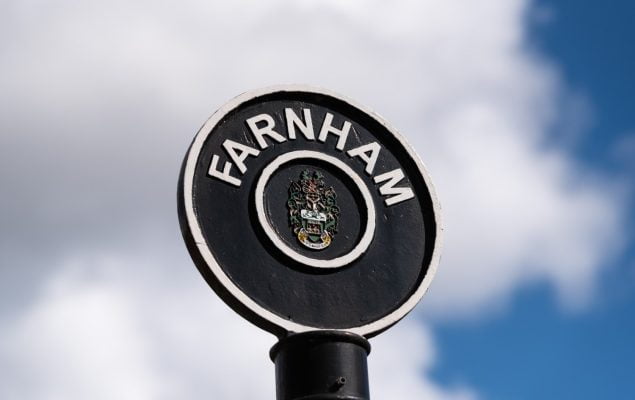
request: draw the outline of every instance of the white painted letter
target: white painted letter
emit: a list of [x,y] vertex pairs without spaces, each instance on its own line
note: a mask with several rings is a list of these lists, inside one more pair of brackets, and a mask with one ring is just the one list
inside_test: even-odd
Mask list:
[[[370,175],[372,175],[381,147],[377,142],[373,142],[347,151],[347,154],[352,157],[356,156],[363,160],[366,164],[365,172]],[[370,155],[366,154],[371,151]]]
[[348,134],[351,127],[351,123],[347,121],[344,122],[342,129],[335,128],[331,125],[333,120],[333,114],[327,113],[323,122],[319,135],[318,140],[324,143],[329,133],[333,133],[339,137],[336,148],[341,151],[344,149]]
[[410,187],[393,187],[404,178],[403,170],[399,169],[394,170],[374,177],[374,182],[377,183],[383,182],[388,180],[389,181],[379,188],[379,193],[385,196],[390,195],[394,195],[385,200],[386,205],[389,206],[396,204],[400,202],[414,198],[414,193]]
[[[278,142],[283,142],[287,140],[284,137],[275,131],[273,129],[275,125],[274,119],[270,115],[266,114],[260,114],[246,120],[246,121],[261,149],[264,149],[268,147],[268,145],[264,139],[264,136],[269,136]],[[256,125],[260,122],[266,122],[266,125],[264,127],[260,128]]]
[[297,126],[307,140],[315,140],[311,114],[309,109],[303,109],[304,119],[307,123],[303,123],[301,119],[295,113],[291,108],[285,108],[285,113],[289,139],[296,139],[296,134],[295,127]]
[[241,185],[241,180],[231,176],[230,172],[232,165],[230,162],[225,162],[222,174],[217,168],[219,159],[219,155],[213,154],[211,164],[207,174],[210,176],[221,180],[238,187]]
[[[256,149],[228,139],[223,142],[223,146],[241,173],[241,175],[245,173],[247,169],[243,161],[249,156],[258,156],[260,152]],[[236,153],[237,149],[240,153]]]

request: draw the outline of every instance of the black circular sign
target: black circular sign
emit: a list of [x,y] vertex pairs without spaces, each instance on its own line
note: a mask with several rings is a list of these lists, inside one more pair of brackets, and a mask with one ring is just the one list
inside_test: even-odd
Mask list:
[[180,176],[178,200],[181,229],[192,258],[207,282],[232,308],[257,325],[279,335],[310,330],[329,329],[344,330],[370,337],[391,326],[413,308],[427,289],[439,259],[439,207],[429,178],[421,162],[405,140],[382,119],[368,110],[334,93],[302,86],[282,86],[246,93],[232,100],[215,113],[198,132],[185,158]]

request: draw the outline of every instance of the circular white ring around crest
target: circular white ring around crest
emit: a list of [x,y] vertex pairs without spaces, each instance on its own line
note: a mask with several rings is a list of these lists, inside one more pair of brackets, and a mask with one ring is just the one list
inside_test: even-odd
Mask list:
[[[361,256],[368,248],[374,236],[376,214],[372,197],[368,189],[358,174],[342,161],[336,158],[316,151],[301,150],[289,152],[279,156],[264,168],[258,180],[255,191],[255,203],[258,220],[269,239],[284,254],[295,261],[311,267],[322,268],[338,268],[349,264]],[[354,248],[347,254],[330,259],[317,259],[305,256],[292,249],[278,235],[270,224],[264,209],[264,192],[266,185],[273,174],[284,164],[297,159],[316,159],[335,166],[345,173],[356,185],[363,197],[367,214],[366,228],[360,240]]]

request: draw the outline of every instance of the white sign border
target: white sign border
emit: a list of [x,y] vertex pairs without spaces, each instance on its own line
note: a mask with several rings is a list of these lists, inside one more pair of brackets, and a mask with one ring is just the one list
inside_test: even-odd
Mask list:
[[387,129],[400,143],[417,165],[431,197],[436,227],[435,245],[427,272],[419,286],[405,302],[389,314],[368,324],[353,327],[337,329],[368,337],[374,336],[397,322],[413,309],[426,292],[437,270],[442,246],[442,231],[440,205],[434,187],[425,167],[419,157],[405,139],[382,118],[371,110],[345,97],[328,90],[304,85],[277,85],[246,92],[236,97],[225,104],[214,113],[199,130],[187,154],[183,178],[183,198],[188,227],[199,253],[216,279],[238,302],[264,320],[288,332],[301,332],[321,330],[333,330],[333,328],[324,328],[301,324],[284,318],[264,308],[248,296],[227,276],[214,257],[209,249],[195,214],[193,204],[193,181],[196,164],[205,141],[216,125],[230,112],[246,102],[265,95],[283,92],[303,92],[324,95],[345,102],[370,116]]

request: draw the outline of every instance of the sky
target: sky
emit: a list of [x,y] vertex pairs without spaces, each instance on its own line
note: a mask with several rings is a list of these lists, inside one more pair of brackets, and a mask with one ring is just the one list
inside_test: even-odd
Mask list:
[[409,140],[428,168],[440,197],[445,231],[443,256],[433,283],[418,307],[396,326],[372,340],[369,369],[373,399],[632,399],[635,395],[635,319],[635,242],[632,229],[635,156],[633,17],[635,8],[624,0],[598,6],[588,2],[537,0],[422,1],[300,0],[214,2],[191,0],[177,2],[69,0],[0,2],[0,399],[231,399],[274,398],[274,369],[267,352],[277,339],[240,318],[217,298],[195,270],[180,236],[176,211],[176,185],[181,161],[199,126],[223,103],[246,90],[282,83],[304,83],[337,91],[379,112]]

